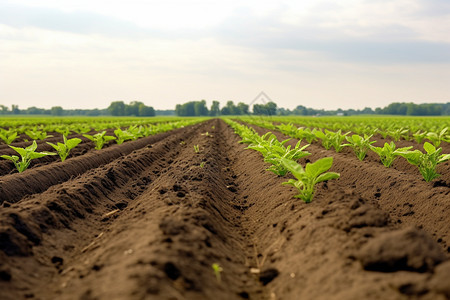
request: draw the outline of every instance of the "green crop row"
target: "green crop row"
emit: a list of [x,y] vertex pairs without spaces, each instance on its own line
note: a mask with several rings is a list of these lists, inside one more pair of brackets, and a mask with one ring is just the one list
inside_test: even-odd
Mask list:
[[311,154],[303,150],[310,145],[300,146],[300,141],[293,147],[284,145],[291,139],[284,140],[280,142],[275,136],[269,132],[260,137],[253,129],[228,119],[223,120],[233,128],[235,132],[242,138],[241,143],[249,144],[247,149],[252,149],[260,152],[264,156],[264,161],[272,165],[267,170],[279,176],[284,176],[289,172],[297,179],[290,179],[282,184],[291,185],[297,188],[298,192],[294,197],[302,199],[306,203],[311,202],[315,193],[315,187],[317,183],[333,179],[339,178],[340,174],[333,172],[326,172],[331,168],[333,161],[333,157],[327,157],[320,159],[313,163],[307,163],[304,168],[299,164],[297,160]]
[[[164,123],[144,125],[132,125],[125,129],[117,128],[114,132],[115,136],[107,136],[105,130],[92,135],[86,134],[82,135],[94,142],[95,149],[100,150],[110,141],[115,140],[119,145],[128,140],[136,140],[136,139],[172,130],[178,128],[195,124],[204,120],[204,118],[197,118],[193,119]],[[67,139],[67,135],[63,133],[62,136],[63,143],[58,142],[57,144],[46,142],[58,152],[36,152],[37,144],[34,138],[31,145],[23,148],[9,145],[9,147],[16,151],[21,156],[13,155],[1,155],[0,157],[12,161],[19,172],[25,171],[29,166],[32,160],[49,155],[59,155],[62,162],[66,159],[72,149],[76,147],[82,140],[78,138]]]
[[336,131],[351,132],[360,135],[374,135],[379,134],[384,138],[389,138],[395,141],[404,140],[414,140],[420,144],[426,139],[433,143],[437,148],[441,141],[450,142],[450,118],[446,117],[348,117],[322,117],[318,118],[306,117],[270,117],[248,118],[239,118],[244,121],[248,122],[264,124],[265,128],[276,129],[276,123],[295,124],[295,128],[303,128],[304,130],[325,129],[332,131]]
[[350,135],[351,131],[344,133],[340,129],[336,131],[318,129],[314,128],[297,127],[290,123],[281,123],[277,125],[272,122],[262,119],[246,118],[242,121],[272,130],[278,130],[288,136],[301,140],[305,139],[310,143],[313,141],[321,141],[323,147],[328,150],[332,147],[339,153],[344,147],[351,147],[358,159],[362,161],[370,150],[376,153],[380,158],[381,163],[387,167],[391,166],[396,157],[400,156],[404,158],[410,163],[417,166],[425,181],[429,182],[440,176],[436,170],[437,165],[450,160],[450,154],[442,154],[442,148],[438,148],[442,142],[448,142],[447,133],[449,127],[446,127],[437,134],[433,132],[429,132],[427,137],[433,144],[426,142],[423,145],[425,152],[418,150],[411,151],[412,146],[410,147],[397,148],[394,142],[385,143],[383,147],[378,147],[371,145],[377,141],[372,140],[373,134],[368,135],[366,134],[361,135],[355,134]]
[[150,128],[155,126],[160,129],[163,124],[172,124],[175,122],[183,120],[198,120],[194,118],[189,119],[176,117],[144,118],[111,118],[107,117],[97,118],[51,118],[47,119],[37,118],[29,118],[14,119],[0,118],[0,141],[9,145],[19,138],[21,134],[25,135],[31,140],[43,140],[53,136],[48,133],[58,133],[67,136],[71,134],[86,134],[92,132],[100,132],[109,129],[120,128],[118,129],[134,126],[140,128]]

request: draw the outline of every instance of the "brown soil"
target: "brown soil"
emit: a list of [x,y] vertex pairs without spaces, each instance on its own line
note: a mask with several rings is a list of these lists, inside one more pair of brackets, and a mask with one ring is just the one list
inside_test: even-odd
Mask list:
[[[182,129],[72,158],[62,163],[55,162],[20,173],[0,176],[3,203],[0,212],[0,299],[323,299],[450,299],[449,223],[449,188],[426,183],[414,174],[384,167],[368,161],[364,162],[312,145],[307,149],[313,154],[307,158],[312,160],[331,155],[336,159],[332,169],[341,173],[340,179],[320,184],[314,202],[306,204],[293,197],[295,190],[280,184],[286,180],[266,171],[267,166],[258,152],[244,149],[239,139],[223,121],[216,119]],[[223,269],[220,281],[214,276],[212,263],[218,263]],[[194,153],[194,145],[199,145],[200,153]],[[442,173],[449,174],[447,163]],[[88,161],[80,170],[83,158]]]

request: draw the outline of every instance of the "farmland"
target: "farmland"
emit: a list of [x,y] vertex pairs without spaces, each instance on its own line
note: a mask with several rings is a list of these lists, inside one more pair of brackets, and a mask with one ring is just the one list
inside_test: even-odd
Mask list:
[[[0,154],[11,157],[19,153],[11,146],[24,149],[36,141],[36,152],[55,153],[34,159],[20,172],[12,160],[4,157],[0,161],[0,299],[408,299],[450,299],[450,175],[448,118],[304,118],[278,117],[266,118],[229,118],[225,119],[199,118],[31,119],[0,119],[1,132],[5,138],[0,141]],[[63,161],[51,144],[63,143],[63,137],[80,140]],[[300,183],[303,169],[319,178],[309,191]],[[388,155],[382,156],[377,151],[393,141],[396,146]],[[100,146],[91,139],[98,133],[111,137]],[[319,171],[311,171],[316,162],[327,164]],[[366,140],[365,149],[354,135]]]

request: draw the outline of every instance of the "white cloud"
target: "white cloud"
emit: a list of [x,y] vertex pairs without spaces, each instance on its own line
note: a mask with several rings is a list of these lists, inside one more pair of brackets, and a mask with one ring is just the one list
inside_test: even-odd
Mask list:
[[315,107],[343,108],[385,105],[392,101],[448,101],[450,71],[450,21],[448,4],[442,0],[406,0],[384,1],[342,0],[338,3],[330,1],[285,1],[277,2],[245,1],[131,1],[126,3],[122,1],[26,1],[0,1],[0,104],[10,105],[51,107],[58,104],[68,108],[83,107],[105,107],[113,100],[140,100],[157,108],[172,108],[179,102],[202,99],[251,101],[262,89],[282,106],[293,108],[299,104]]

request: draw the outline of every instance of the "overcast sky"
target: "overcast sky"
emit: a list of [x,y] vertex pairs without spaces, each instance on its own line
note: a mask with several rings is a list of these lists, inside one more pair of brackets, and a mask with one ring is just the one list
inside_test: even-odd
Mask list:
[[450,102],[450,0],[373,0],[309,1],[264,1],[210,0],[206,1],[90,0],[0,0],[0,105],[18,104],[20,108],[61,106],[65,108],[106,108],[112,100],[141,101],[158,109],[173,109],[175,104],[193,100],[219,100],[223,105],[228,100],[250,103],[262,90],[280,107],[294,108],[298,105],[324,109],[381,107],[393,102]]

